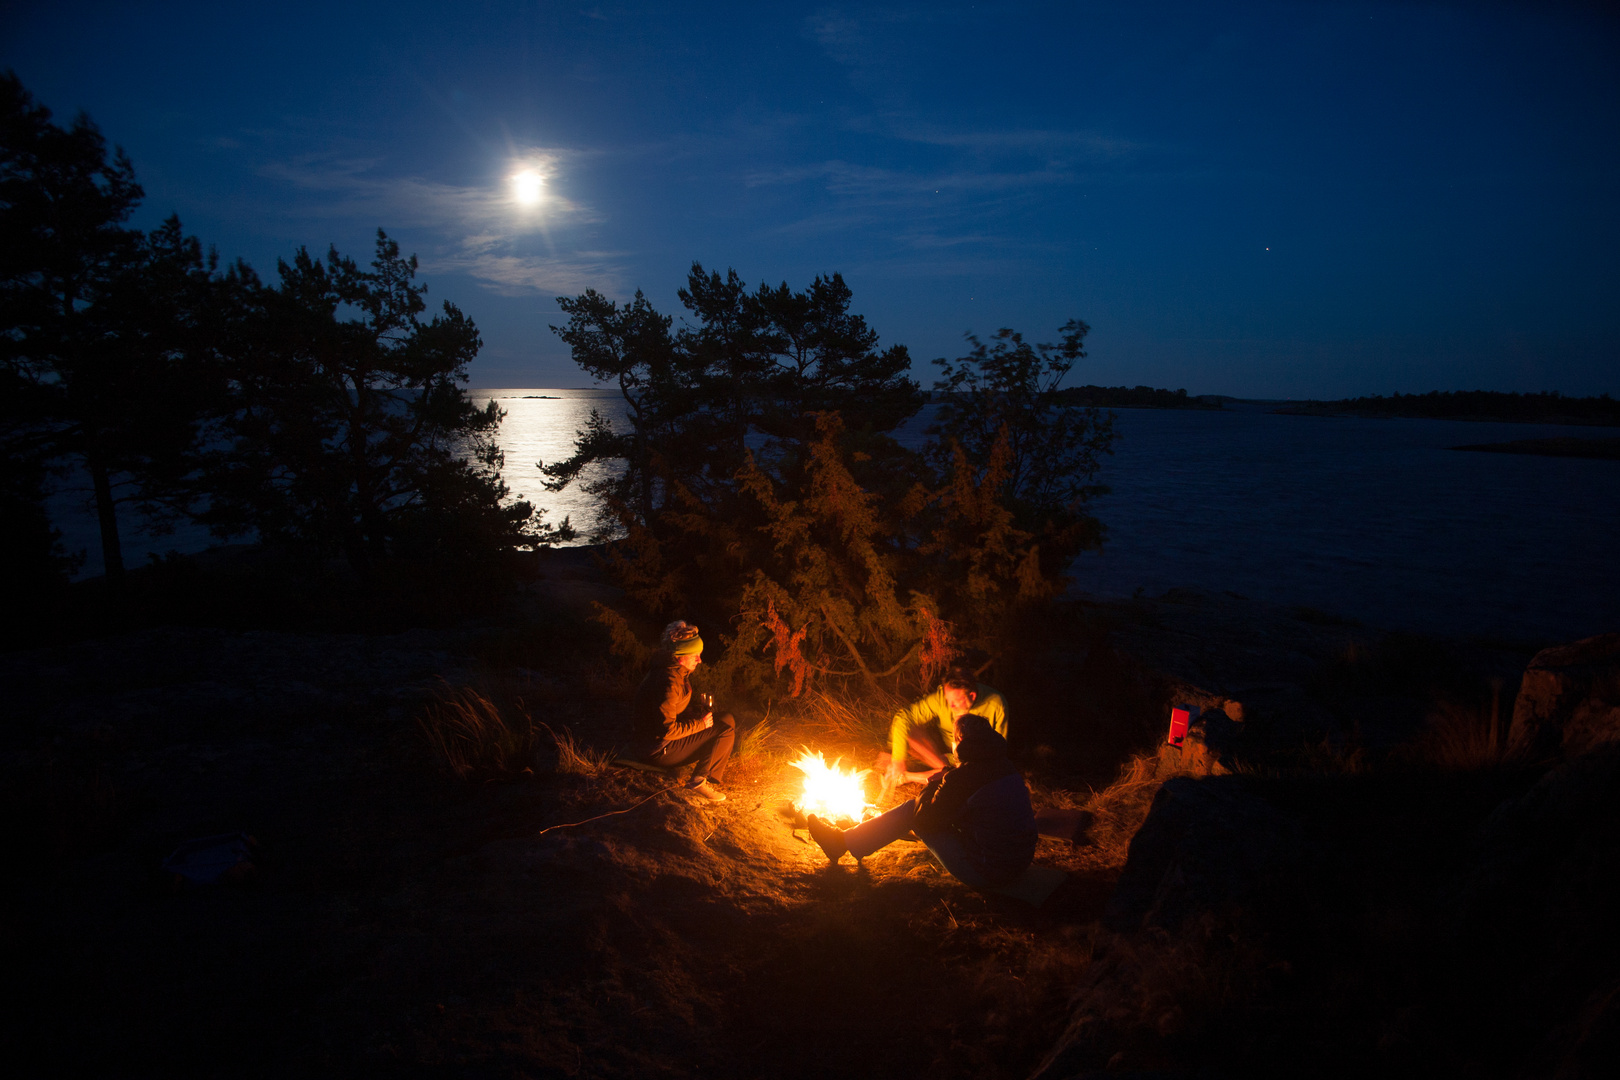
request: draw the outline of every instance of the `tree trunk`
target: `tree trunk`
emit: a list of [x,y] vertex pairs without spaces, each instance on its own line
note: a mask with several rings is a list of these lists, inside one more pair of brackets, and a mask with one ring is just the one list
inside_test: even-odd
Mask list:
[[105,579],[110,589],[115,592],[122,592],[125,580],[125,572],[109,473],[98,454],[92,453],[87,455],[87,463],[92,477],[101,538]]

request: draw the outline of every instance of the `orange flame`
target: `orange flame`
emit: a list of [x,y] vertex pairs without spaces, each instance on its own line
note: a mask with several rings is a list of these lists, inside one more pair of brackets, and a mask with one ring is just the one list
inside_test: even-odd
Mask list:
[[829,765],[821,753],[813,753],[806,748],[800,758],[791,764],[804,773],[803,793],[794,805],[804,815],[814,814],[828,821],[848,820],[859,822],[870,804],[866,800],[864,783],[871,770],[852,771],[840,768],[841,757]]

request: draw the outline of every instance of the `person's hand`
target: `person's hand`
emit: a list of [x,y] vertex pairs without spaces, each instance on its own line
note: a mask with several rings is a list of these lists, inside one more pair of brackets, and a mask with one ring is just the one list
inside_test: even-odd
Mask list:
[[897,786],[908,782],[908,774],[903,761],[891,759],[886,774],[887,783],[891,786]]
[[713,727],[714,723],[712,710],[704,715],[701,725],[701,729],[706,730]]

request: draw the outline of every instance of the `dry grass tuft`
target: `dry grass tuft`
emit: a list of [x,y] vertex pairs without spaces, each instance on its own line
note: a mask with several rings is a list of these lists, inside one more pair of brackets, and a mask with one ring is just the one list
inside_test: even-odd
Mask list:
[[1439,701],[1427,719],[1425,728],[1412,745],[1412,756],[1421,761],[1445,769],[1463,771],[1493,767],[1506,763],[1509,758],[1510,733],[1501,716],[1501,679],[1494,679],[1490,703],[1469,705],[1447,700]]
[[1103,866],[1120,867],[1124,865],[1130,842],[1145,820],[1163,779],[1158,774],[1158,756],[1156,752],[1135,755],[1125,762],[1118,777],[1107,787],[1092,794],[1080,807],[1093,815],[1089,836],[1093,844],[1093,855]]
[[555,745],[556,755],[555,771],[559,773],[595,777],[611,766],[615,755],[610,751],[597,750],[580,743],[569,728],[563,727],[560,732],[544,722],[537,722],[551,737]]
[[811,691],[793,703],[793,718],[801,740],[813,740],[815,748],[848,753],[870,751],[874,753],[886,743],[889,720],[906,702],[896,695],[867,693],[857,696]]
[[124,833],[130,800],[114,786],[103,763],[47,749],[44,753],[25,752],[6,759],[0,769],[0,812],[8,826],[0,835],[0,856],[30,864],[68,857],[114,844]]
[[741,733],[732,757],[739,761],[757,758],[764,760],[783,755],[785,751],[776,722],[768,715],[747,730]]
[[520,706],[503,710],[489,697],[472,687],[450,688],[446,687],[424,710],[417,723],[435,754],[458,780],[478,776],[518,774],[532,769],[539,727]]

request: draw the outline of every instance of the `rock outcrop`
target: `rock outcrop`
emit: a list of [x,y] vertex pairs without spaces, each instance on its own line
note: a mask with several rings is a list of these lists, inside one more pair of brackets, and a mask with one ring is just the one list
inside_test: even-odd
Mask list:
[[1300,825],[1255,794],[1240,777],[1211,777],[1200,780],[1173,777],[1161,786],[1145,824],[1131,841],[1127,862],[1106,911],[1104,925],[1119,933],[1151,926],[1173,929],[1191,915],[1247,906],[1275,874],[1297,862],[1302,846]]
[[1569,758],[1620,739],[1620,633],[1611,633],[1543,650],[1534,657],[1526,670],[1515,704],[1509,740],[1509,754],[1538,757],[1560,754]]

